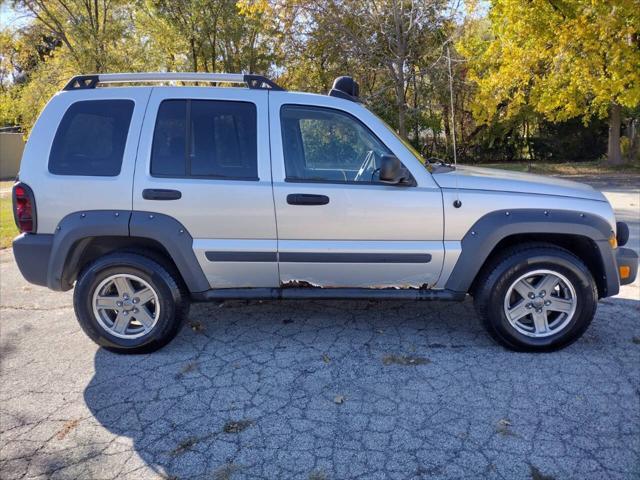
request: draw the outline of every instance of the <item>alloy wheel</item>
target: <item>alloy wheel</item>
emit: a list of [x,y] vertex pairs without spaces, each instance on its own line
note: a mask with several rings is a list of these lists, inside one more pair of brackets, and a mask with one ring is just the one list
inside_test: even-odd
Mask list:
[[160,315],[160,307],[158,295],[151,285],[141,278],[130,274],[117,274],[104,279],[95,290],[92,302],[94,315],[99,324],[110,334],[123,339],[134,339],[146,335],[155,327]]
[[520,333],[529,337],[542,338],[557,334],[569,324],[575,313],[577,304],[577,299],[575,289],[569,280],[559,273],[551,270],[542,269],[529,272],[521,276],[513,282],[507,291],[504,301],[504,312],[511,326]]

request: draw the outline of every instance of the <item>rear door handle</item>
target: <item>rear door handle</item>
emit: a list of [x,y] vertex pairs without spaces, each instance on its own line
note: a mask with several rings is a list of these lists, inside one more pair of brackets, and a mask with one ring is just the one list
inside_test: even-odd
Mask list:
[[142,193],[143,199],[150,200],[176,200],[180,199],[182,195],[180,191],[176,190],[166,189],[144,189]]
[[287,203],[290,205],[324,205],[328,204],[330,200],[328,196],[323,195],[309,194],[288,194],[287,197]]

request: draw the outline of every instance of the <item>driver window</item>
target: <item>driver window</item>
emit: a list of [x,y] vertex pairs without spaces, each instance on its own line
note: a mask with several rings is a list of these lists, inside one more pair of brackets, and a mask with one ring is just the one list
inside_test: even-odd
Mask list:
[[391,153],[385,145],[366,127],[358,120],[346,113],[327,108],[290,105],[284,105],[281,110],[281,125],[286,176],[288,181],[332,182],[347,183],[357,182],[368,183],[378,183],[378,170],[382,155]]

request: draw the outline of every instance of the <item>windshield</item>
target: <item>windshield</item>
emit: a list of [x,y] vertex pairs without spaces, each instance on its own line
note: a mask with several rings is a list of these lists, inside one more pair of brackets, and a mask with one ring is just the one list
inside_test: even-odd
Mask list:
[[428,164],[426,160],[422,156],[413,146],[411,143],[404,139],[386,122],[383,119],[376,115],[376,116],[380,121],[396,138],[402,142],[405,147],[416,157],[423,166],[428,169]]

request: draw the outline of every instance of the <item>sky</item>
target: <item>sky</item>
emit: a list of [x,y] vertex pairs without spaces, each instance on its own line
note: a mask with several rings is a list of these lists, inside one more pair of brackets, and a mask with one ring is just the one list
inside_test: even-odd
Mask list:
[[28,23],[29,19],[24,13],[14,10],[11,6],[9,1],[0,1],[0,28],[4,29],[8,27],[14,29],[19,28],[23,26]]

